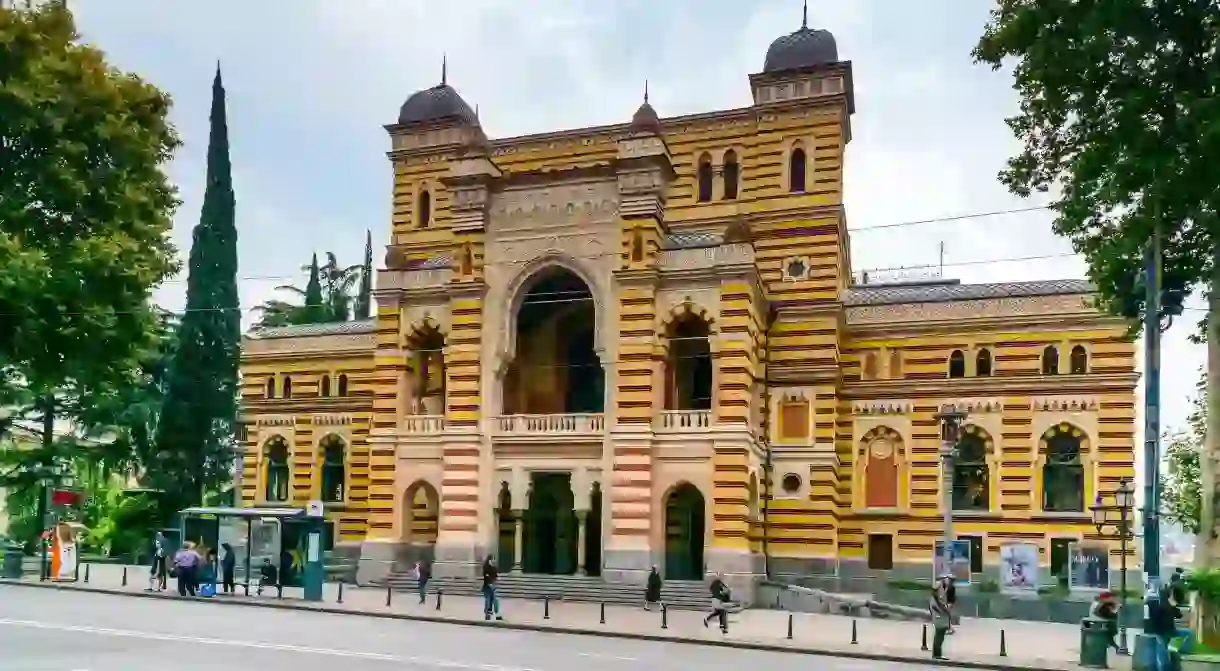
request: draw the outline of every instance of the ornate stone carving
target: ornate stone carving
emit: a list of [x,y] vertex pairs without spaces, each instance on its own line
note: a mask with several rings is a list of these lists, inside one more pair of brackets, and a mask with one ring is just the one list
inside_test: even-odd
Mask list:
[[321,426],[346,426],[352,424],[352,416],[345,414],[316,414],[311,417],[311,424],[316,427]]
[[[658,320],[670,318],[676,310],[684,309],[683,305],[689,303],[693,307],[692,311],[708,315],[713,318],[719,317],[719,288],[707,288],[685,289],[675,288],[673,289],[663,289],[656,298],[656,312]],[[657,328],[662,328],[664,323],[659,323]]]
[[1016,316],[1080,314],[1097,314],[1086,295],[1069,295],[1065,296],[1044,296],[924,303],[893,304],[851,307],[846,310],[848,322],[853,325],[874,324],[890,324],[898,322],[928,322]]
[[568,226],[577,227],[597,223],[608,223],[616,220],[618,211],[617,182],[607,182],[594,184],[579,184],[538,189],[508,191],[494,196],[491,208],[491,217],[497,232],[536,230],[542,226]]
[[294,426],[295,422],[294,416],[288,415],[265,415],[256,417],[254,422],[257,427],[290,426]]
[[852,410],[852,415],[869,416],[898,415],[903,415],[909,412],[911,407],[909,402],[900,400],[879,400],[875,401],[858,401],[853,403]]
[[738,243],[702,248],[665,250],[659,254],[659,265],[664,270],[686,270],[710,268],[726,265],[736,265],[740,264],[753,265],[755,261],[755,252],[752,245],[744,243]]
[[580,236],[569,234],[500,242],[491,246],[488,251],[488,256],[491,263],[499,264],[510,263],[526,263],[547,254],[562,254],[577,258],[595,258],[605,255],[607,251],[604,242],[595,236],[589,235]]
[[1088,396],[1048,396],[1046,397],[1035,397],[1031,399],[1032,410],[1040,412],[1088,412],[1097,411],[1100,403],[1096,397]]
[[960,410],[972,414],[984,414],[1001,413],[1003,410],[1003,400],[998,398],[966,398],[954,400],[954,406]]
[[378,290],[398,290],[415,289],[444,286],[449,283],[453,275],[453,270],[446,268],[437,268],[433,269],[410,271],[382,271],[378,273]]

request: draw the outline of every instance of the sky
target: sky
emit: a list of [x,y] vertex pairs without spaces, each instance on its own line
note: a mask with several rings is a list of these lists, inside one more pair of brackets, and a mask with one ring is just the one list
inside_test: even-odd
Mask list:
[[[69,0],[84,38],[105,49],[114,65],[139,74],[170,93],[175,101],[172,117],[186,143],[169,168],[183,199],[173,234],[185,258],[191,228],[198,220],[205,170],[210,84],[219,61],[226,86],[238,218],[242,306],[254,306],[273,295],[275,285],[304,282],[298,270],[313,252],[334,251],[342,263],[359,263],[367,229],[378,246],[389,240],[391,175],[384,124],[395,121],[398,108],[412,92],[439,83],[442,59],[448,59],[448,81],[474,106],[489,136],[500,137],[627,121],[638,105],[647,79],[652,103],[663,117],[750,105],[749,74],[760,71],[768,43],[801,25],[801,0],[617,0],[608,3],[591,0],[215,0],[187,3],[158,0]],[[987,19],[992,0],[930,0],[907,4],[888,0],[810,0],[809,23],[835,33],[841,58],[853,62],[857,106],[845,166],[845,195],[849,226],[857,230],[852,236],[854,270],[938,265],[943,247],[944,275],[967,283],[1084,277],[1085,265],[1055,233],[1040,203],[1011,196],[995,176],[1018,147],[1003,119],[1017,111],[1009,74],[973,64],[969,53]],[[1162,357],[1163,427],[1182,427],[1205,351],[1187,341],[1204,303],[1196,296],[1186,317],[1166,335]],[[156,298],[168,309],[182,308],[185,286],[181,278],[162,287]]]

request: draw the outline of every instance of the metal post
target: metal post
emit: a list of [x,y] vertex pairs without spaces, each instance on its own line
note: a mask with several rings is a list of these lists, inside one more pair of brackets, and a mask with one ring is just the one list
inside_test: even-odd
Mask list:
[[[959,428],[967,415],[952,405],[942,407],[936,417],[940,424],[941,436],[940,454],[942,461],[942,472],[941,477],[943,505],[943,543],[942,552],[943,564],[942,569],[946,574],[952,570],[953,514],[954,458],[956,454]],[[935,550],[933,561],[935,569]]]
[[1145,384],[1144,472],[1143,531],[1143,567],[1150,591],[1158,587],[1160,574],[1159,519],[1158,513],[1160,500],[1159,479],[1160,359],[1160,254],[1159,233],[1154,233],[1147,249],[1145,273],[1146,289],[1146,300],[1144,320],[1145,362],[1144,380]]
[[[1127,599],[1127,555],[1128,545],[1131,529],[1128,507],[1120,501],[1120,530],[1121,534],[1120,545],[1120,597],[1118,614],[1119,626],[1119,642],[1118,655],[1129,655],[1127,643],[1126,607]],[[1128,484],[1124,481],[1119,487],[1126,488]]]
[[40,560],[39,567],[39,580],[45,582],[48,578],[48,550],[47,546],[49,539],[42,536],[48,529],[49,505],[50,488],[44,476],[40,481],[40,488],[37,509],[37,517],[40,526],[39,545]]

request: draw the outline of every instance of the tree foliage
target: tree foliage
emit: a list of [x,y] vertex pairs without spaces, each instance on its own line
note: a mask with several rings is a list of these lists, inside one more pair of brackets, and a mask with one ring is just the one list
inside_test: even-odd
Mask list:
[[1165,446],[1166,466],[1160,475],[1161,481],[1162,512],[1165,517],[1193,534],[1199,534],[1201,520],[1202,492],[1202,478],[1200,456],[1205,443],[1207,402],[1206,395],[1206,379],[1204,375],[1197,386],[1197,394],[1192,400],[1192,408],[1185,428],[1169,434]]
[[271,299],[253,309],[260,314],[255,328],[266,328],[292,325],[349,321],[352,317],[354,306],[358,307],[359,294],[353,297],[353,290],[363,278],[362,265],[340,266],[334,253],[327,252],[325,265],[318,266],[316,253],[309,265],[302,266],[302,270],[309,275],[305,291],[293,285],[281,285],[275,290],[294,294],[299,302]]
[[1037,190],[1054,195],[1055,231],[1071,239],[1076,251],[1087,257],[1089,275],[1109,311],[1134,317],[1143,310],[1144,297],[1138,283],[1145,247],[1159,223],[1164,257],[1163,286],[1170,304],[1209,279],[1220,228],[1220,189],[1215,175],[1220,156],[1220,65],[1217,61],[1220,9],[1216,3],[1190,0],[1000,0],[974,51],[975,60],[998,68],[1012,62],[1016,90],[1020,97],[1020,113],[1007,122],[1025,149],[1009,161],[1000,178],[1012,192],[1025,197]]
[[355,307],[355,318],[359,320],[366,320],[371,317],[372,305],[373,265],[373,251],[371,235],[371,231],[366,231],[366,243],[364,255],[364,261],[360,271],[360,284]]

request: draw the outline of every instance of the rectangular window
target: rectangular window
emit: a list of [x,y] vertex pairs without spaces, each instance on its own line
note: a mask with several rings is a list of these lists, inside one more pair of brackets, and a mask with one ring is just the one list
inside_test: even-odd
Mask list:
[[984,549],[983,538],[980,536],[958,536],[958,540],[970,541],[970,555],[971,571],[974,576],[981,576],[984,570]]
[[1056,538],[1051,540],[1050,557],[1051,564],[1050,571],[1053,576],[1062,580],[1066,580],[1070,569],[1070,549],[1072,544],[1077,540],[1073,538]]
[[779,431],[781,440],[807,440],[810,434],[809,427],[809,404],[805,402],[785,402],[780,406]]
[[869,534],[868,539],[868,568],[875,570],[891,570],[893,566],[893,537],[889,534]]

